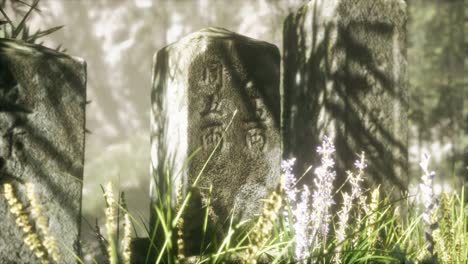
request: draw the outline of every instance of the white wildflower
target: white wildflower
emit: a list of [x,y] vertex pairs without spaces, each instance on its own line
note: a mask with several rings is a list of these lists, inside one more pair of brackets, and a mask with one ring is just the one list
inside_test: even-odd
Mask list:
[[[365,205],[365,198],[362,191],[361,184],[363,180],[362,175],[363,177],[364,169],[368,166],[365,162],[365,155],[363,151],[359,160],[355,161],[355,166],[359,173],[355,174],[348,172],[348,177],[350,182],[351,188],[351,194],[343,193],[343,205],[341,209],[338,213],[338,227],[336,231],[336,235],[337,243],[340,244],[346,239],[346,229],[351,211],[352,207],[352,203],[355,199],[359,199],[359,204],[364,203]],[[336,263],[341,263],[341,245],[339,245],[337,254],[335,255],[335,259]],[[360,218],[360,214],[358,212],[358,218]]]
[[353,197],[347,193],[343,193],[343,205],[339,213],[338,214],[338,228],[336,232],[336,237],[338,242],[342,242],[345,240],[346,236],[346,228],[349,218],[349,214],[351,210],[352,206]]
[[361,184],[364,180],[363,177],[364,170],[367,166],[365,158],[365,154],[366,153],[362,152],[359,159],[355,161],[355,166],[359,173],[355,174],[349,173],[349,179],[351,187],[351,194],[353,199],[357,199],[357,203],[358,205],[356,221],[357,223],[361,223],[362,214],[361,213],[363,210],[366,214],[370,214],[370,210],[366,201],[366,196],[364,195],[364,191]]
[[422,193],[423,200],[423,204],[426,209],[422,216],[426,224],[425,236],[428,243],[427,249],[433,256],[434,244],[434,232],[437,225],[431,218],[432,218],[433,213],[437,206],[437,200],[434,193],[433,188],[433,180],[435,176],[435,172],[429,170],[429,166],[430,156],[425,153],[422,158],[420,165],[423,171],[422,182],[420,186]]
[[422,191],[423,204],[427,209],[423,216],[426,223],[430,224],[430,215],[431,215],[435,205],[435,197],[433,189],[433,180],[436,174],[432,171],[429,171],[429,163],[430,157],[428,154],[424,154],[420,163],[420,165],[423,171],[422,182],[420,185],[421,193]]
[[298,203],[296,208],[293,212],[295,219],[293,226],[295,234],[295,245],[296,243],[295,252],[296,260],[306,263],[306,262],[310,255],[310,232],[309,228],[310,218],[310,210],[309,206],[310,192],[307,186],[304,186],[301,196],[300,202]]
[[297,180],[295,176],[292,171],[293,171],[293,167],[295,163],[296,159],[292,158],[287,160],[282,161],[281,165],[281,169],[283,172],[283,188],[286,195],[287,199],[291,205],[296,201],[296,198],[298,190],[295,187]]
[[326,243],[326,239],[329,229],[329,224],[331,219],[331,215],[330,211],[331,207],[334,203],[332,195],[333,183],[337,173],[333,170],[334,162],[332,156],[335,151],[332,138],[325,137],[322,146],[318,147],[317,151],[321,156],[321,165],[315,171],[316,177],[314,180],[315,188],[312,197],[313,201],[312,208],[313,208],[312,215],[312,234],[311,238],[313,247],[315,248],[319,247],[322,243]]
[[360,154],[360,159],[355,161],[355,166],[358,172],[356,174],[348,172],[349,181],[351,186],[351,195],[352,199],[365,199],[364,195],[363,197],[363,192],[361,184],[364,180],[363,177],[364,169],[368,166],[365,162],[365,154],[363,151],[361,155]]

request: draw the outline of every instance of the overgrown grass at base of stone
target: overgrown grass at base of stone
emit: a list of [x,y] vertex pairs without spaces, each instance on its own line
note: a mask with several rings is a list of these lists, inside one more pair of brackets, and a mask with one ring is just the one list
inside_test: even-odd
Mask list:
[[[363,155],[356,163],[356,172],[349,174],[350,193],[342,193],[336,190],[328,191],[333,195],[329,205],[333,204],[338,195],[343,195],[343,204],[335,204],[338,210],[325,210],[312,207],[317,205],[318,191],[324,186],[310,186],[311,190],[297,188],[297,182],[288,182],[287,178],[291,176],[291,171],[284,166],[284,174],[276,192],[272,193],[264,202],[263,209],[256,218],[246,222],[235,223],[231,220],[223,239],[213,240],[207,235],[200,243],[200,255],[188,256],[184,253],[183,226],[190,224],[190,219],[184,219],[184,209],[191,196],[191,190],[184,198],[181,191],[177,192],[177,197],[171,197],[170,192],[160,195],[159,201],[153,208],[158,216],[154,225],[154,232],[148,234],[151,239],[146,249],[137,249],[147,254],[139,259],[145,259],[143,263],[466,263],[468,259],[468,232],[467,209],[463,188],[460,192],[444,193],[438,196],[432,195],[425,201],[420,202],[422,196],[427,195],[427,178],[436,176],[428,170],[429,158],[422,162],[423,172],[421,191],[414,195],[408,195],[399,200],[392,200],[378,187],[371,190],[358,189],[365,174],[365,159]],[[333,164],[328,163],[326,170],[314,172],[333,175]],[[328,150],[329,159],[333,157],[333,146],[327,146],[332,148]],[[205,211],[205,224],[210,214]],[[326,154],[326,144],[320,149]],[[165,178],[171,185],[170,174]],[[312,218],[324,213],[329,214],[316,218]],[[206,223],[203,229],[205,233],[207,229]],[[191,189],[196,187],[196,180]],[[293,196],[290,189],[295,189]]]

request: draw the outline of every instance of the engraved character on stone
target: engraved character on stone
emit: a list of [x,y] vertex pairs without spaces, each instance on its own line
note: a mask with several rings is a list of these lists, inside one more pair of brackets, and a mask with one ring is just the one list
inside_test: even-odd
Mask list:
[[263,129],[256,127],[258,128],[252,128],[247,131],[246,141],[249,149],[253,149],[261,151],[263,151],[266,143],[266,137]]
[[218,94],[213,94],[209,95],[206,101],[207,101],[207,103],[204,110],[201,113],[202,117],[203,116],[213,115],[222,116],[222,100],[220,99]]
[[211,63],[207,64],[207,65],[203,72],[203,84],[208,86],[212,86],[218,89],[222,88],[223,82],[223,67],[221,63],[215,62],[216,63]]
[[202,142],[203,148],[204,150],[208,150],[213,148],[222,140],[223,132],[222,125],[212,125],[214,126],[210,126],[203,129]]

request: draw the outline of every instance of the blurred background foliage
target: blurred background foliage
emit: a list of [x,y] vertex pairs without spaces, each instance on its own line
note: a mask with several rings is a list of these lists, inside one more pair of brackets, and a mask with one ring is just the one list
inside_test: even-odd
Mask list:
[[[91,102],[87,109],[87,129],[91,131],[86,140],[86,157],[84,182],[83,217],[94,226],[95,218],[103,219],[104,205],[100,185],[112,180],[125,193],[127,202],[132,213],[147,220],[149,208],[149,122],[152,56],[157,50],[189,33],[210,26],[220,26],[239,33],[276,44],[282,50],[283,21],[288,14],[307,1],[303,0],[232,0],[228,1],[206,0],[42,0],[38,7],[41,11],[30,18],[30,31],[64,25],[63,29],[44,39],[44,45],[53,48],[61,45],[66,48],[68,54],[84,58],[88,65],[88,98]],[[468,4],[460,0],[409,0],[408,43],[408,66],[411,133],[410,137],[411,179],[419,179],[418,159],[423,151],[429,151],[437,162],[432,165],[438,176],[444,179],[444,184],[439,184],[439,191],[468,182],[467,126],[468,122],[467,90],[468,34]],[[19,20],[25,9],[13,4],[14,0],[0,0],[1,6],[12,13],[12,19]],[[83,220],[83,240],[94,234]]]
[[461,0],[410,0],[409,4],[410,18],[408,25],[408,64],[410,115],[411,128],[410,139],[410,156],[414,162],[409,175],[417,175],[416,160],[424,150],[430,152],[436,160],[437,175],[444,179],[444,183],[441,187],[445,189],[468,182],[468,136],[468,106],[466,102],[468,98],[468,63],[468,2]]

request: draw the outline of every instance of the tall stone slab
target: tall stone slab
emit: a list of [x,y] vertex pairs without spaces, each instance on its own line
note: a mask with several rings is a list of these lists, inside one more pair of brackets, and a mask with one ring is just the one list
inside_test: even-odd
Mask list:
[[15,217],[5,198],[3,185],[7,183],[11,184],[18,199],[29,215],[29,221],[43,244],[44,238],[35,222],[37,218],[31,215],[31,206],[27,198],[25,184],[33,183],[38,204],[42,207],[42,214],[47,220],[48,234],[56,239],[61,263],[77,263],[72,252],[79,253],[80,219],[83,171],[85,127],[86,83],[86,64],[83,60],[71,57],[40,46],[28,44],[21,41],[1,39],[0,44],[0,184],[2,192],[0,196],[0,216],[1,220],[0,239],[0,263],[40,263],[24,242],[25,235],[15,222]]
[[[208,162],[184,216],[185,220],[184,231],[187,255],[199,253],[205,206],[209,203],[209,217],[210,225],[216,227],[213,232],[221,234],[225,231],[232,213],[235,220],[246,219],[259,213],[262,205],[261,200],[274,190],[278,183],[280,172],[280,112],[279,69],[280,57],[278,49],[274,45],[239,35],[221,28],[208,28],[189,35],[179,41],[160,50],[155,56],[152,97],[152,151],[151,155],[153,176],[152,191],[153,202],[157,200],[157,191],[162,194],[170,192],[176,197],[177,183],[182,182],[184,194],[192,184],[218,143],[219,147]],[[169,190],[164,178],[169,170],[173,187]],[[188,157],[199,148],[201,149],[185,167]],[[212,193],[209,199],[209,187],[212,186]]]
[[407,189],[407,137],[408,133],[406,67],[406,3],[402,0],[313,0],[288,17],[284,26],[284,105],[283,117],[284,147],[284,158],[297,157],[296,173],[302,174],[309,165],[317,166],[319,159],[315,151],[324,135],[333,135],[335,138],[338,180],[336,185],[341,185],[346,177],[345,170],[352,170],[354,161],[362,150],[366,152],[369,167],[365,170],[372,182],[395,188],[396,191]]

